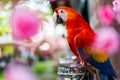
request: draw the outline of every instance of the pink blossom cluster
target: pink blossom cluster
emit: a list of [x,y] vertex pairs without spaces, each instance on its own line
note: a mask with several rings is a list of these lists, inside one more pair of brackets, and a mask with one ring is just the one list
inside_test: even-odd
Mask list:
[[116,12],[120,12],[120,0],[114,0],[113,3],[113,10]]
[[101,50],[105,51],[108,55],[110,55],[114,53],[118,50],[119,46],[119,36],[115,29],[113,27],[107,26],[106,26],[99,28],[97,31],[97,35],[95,39],[93,44],[93,48],[98,49],[96,50]]
[[119,46],[119,35],[115,29],[113,29],[115,28],[111,26],[113,22],[114,18],[115,19],[119,22],[117,23],[120,23],[120,0],[114,0],[113,3],[113,9],[111,5],[104,5],[98,8],[98,15],[100,22],[101,20],[102,27],[97,30],[97,35],[95,39],[93,44],[93,48],[100,50],[106,51],[105,52],[109,55],[110,55],[114,53],[118,50]]
[[4,80],[37,80],[36,76],[31,72],[33,71],[29,71],[31,70],[27,67],[23,65],[19,64],[15,64],[11,63],[13,64],[8,65],[4,72]]
[[113,7],[110,5],[105,5],[98,8],[98,16],[102,24],[109,25],[111,25],[114,19],[120,24],[120,17],[119,19],[120,15],[120,0],[114,0],[113,3]]
[[17,8],[13,9],[13,11],[11,15],[10,20],[12,32],[14,39],[21,40],[25,39],[29,39],[36,34],[41,26],[41,21],[35,13],[31,10],[27,8],[21,7],[23,8]]
[[113,3],[113,9],[116,14],[115,18],[120,25],[120,0],[114,0]]
[[106,25],[110,25],[112,22],[114,18],[114,12],[111,6],[110,5],[107,5],[99,7],[98,12],[98,16],[102,24]]

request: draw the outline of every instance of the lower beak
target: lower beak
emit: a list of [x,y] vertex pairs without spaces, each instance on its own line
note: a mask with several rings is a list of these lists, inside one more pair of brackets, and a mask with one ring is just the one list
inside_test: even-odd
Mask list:
[[60,24],[64,23],[64,21],[58,14],[57,16],[56,23],[59,24]]

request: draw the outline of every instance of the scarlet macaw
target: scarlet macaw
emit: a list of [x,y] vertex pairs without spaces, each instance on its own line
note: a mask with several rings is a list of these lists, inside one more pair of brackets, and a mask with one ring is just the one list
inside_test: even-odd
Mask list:
[[83,60],[84,60],[84,62],[90,63],[92,65],[96,68],[97,68],[99,72],[99,76],[100,80],[114,80],[115,77],[116,79],[116,73],[113,68],[110,62],[109,56],[107,55],[105,51],[98,49],[96,49],[92,47],[92,42],[93,44],[96,35],[97,35],[88,24],[82,17],[78,12],[68,7],[62,6],[63,7],[56,8],[54,11],[54,18],[56,22],[56,23],[61,24],[59,23],[64,23],[66,25],[67,35],[67,40],[72,51],[77,57]]

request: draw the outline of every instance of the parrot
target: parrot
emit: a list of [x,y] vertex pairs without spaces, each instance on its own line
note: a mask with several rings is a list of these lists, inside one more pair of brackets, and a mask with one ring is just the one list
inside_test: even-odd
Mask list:
[[78,12],[71,8],[66,6],[61,6],[59,7],[58,7],[54,9],[53,18],[56,24],[61,24],[65,25],[66,29],[65,27],[67,34],[67,41],[71,50],[74,54],[78,58],[82,61],[85,61],[83,62],[88,63],[95,67],[97,69],[99,77],[100,80],[115,80],[113,79],[117,78],[116,73],[110,61],[109,55],[104,51],[100,49],[97,49],[93,48],[92,43],[93,45],[94,40],[97,35],[95,32],[90,26]]

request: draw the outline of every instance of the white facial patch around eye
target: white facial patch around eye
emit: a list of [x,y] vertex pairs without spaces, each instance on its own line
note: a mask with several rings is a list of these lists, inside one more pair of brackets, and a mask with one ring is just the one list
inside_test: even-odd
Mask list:
[[66,11],[64,10],[59,10],[58,13],[60,17],[64,20],[65,23],[66,20]]

